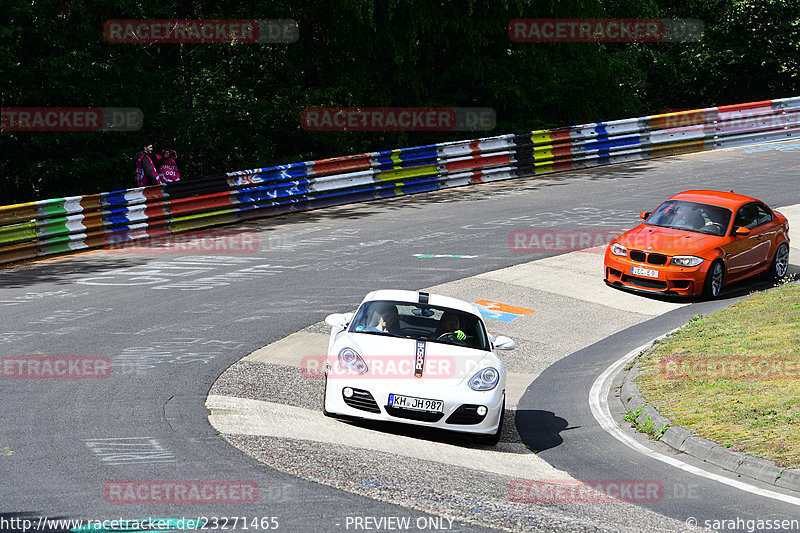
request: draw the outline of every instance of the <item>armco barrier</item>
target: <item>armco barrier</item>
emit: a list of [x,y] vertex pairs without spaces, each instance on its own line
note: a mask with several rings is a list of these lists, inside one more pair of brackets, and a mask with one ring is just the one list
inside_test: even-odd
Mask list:
[[386,151],[235,172],[157,186],[47,200],[0,207],[0,263],[101,246],[284,213],[553,172],[763,142],[783,140],[800,136],[800,96],[614,121]]

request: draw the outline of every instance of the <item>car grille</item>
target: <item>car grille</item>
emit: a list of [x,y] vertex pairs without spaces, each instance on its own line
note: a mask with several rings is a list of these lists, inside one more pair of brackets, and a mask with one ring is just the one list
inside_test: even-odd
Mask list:
[[432,413],[399,409],[387,405],[383,407],[390,416],[418,421],[431,422],[437,422],[445,415],[442,413]]
[[631,260],[638,262],[645,262],[646,258],[646,253],[638,250],[631,250],[629,254]]
[[343,395],[344,402],[352,408],[380,414],[380,409],[370,392],[358,389],[353,389],[353,393],[352,397],[348,398]]
[[624,274],[621,278],[623,282],[627,283],[644,288],[656,289],[663,290],[667,288],[667,283],[663,281],[653,279],[645,278]]
[[668,260],[668,256],[657,253],[649,253],[639,250],[631,250],[629,254],[630,259],[637,262],[650,264],[659,266],[667,264]]
[[484,419],[486,415],[478,415],[476,411],[479,406],[477,405],[472,405],[466,404],[459,407],[445,422],[449,424],[462,425],[472,425],[481,423]]

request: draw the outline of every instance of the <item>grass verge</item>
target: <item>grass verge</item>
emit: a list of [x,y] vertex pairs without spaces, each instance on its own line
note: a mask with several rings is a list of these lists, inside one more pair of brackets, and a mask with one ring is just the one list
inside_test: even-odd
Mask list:
[[641,363],[637,385],[642,396],[675,425],[683,427],[692,433],[739,451],[776,462],[780,466],[800,468],[800,282],[789,282],[767,291],[753,294],[729,308],[705,317],[694,317],[691,322],[653,347]]

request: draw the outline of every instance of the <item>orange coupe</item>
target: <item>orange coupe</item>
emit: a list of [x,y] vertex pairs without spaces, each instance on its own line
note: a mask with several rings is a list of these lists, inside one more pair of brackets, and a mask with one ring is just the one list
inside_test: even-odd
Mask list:
[[680,193],[668,199],[653,212],[641,212],[643,223],[612,240],[606,249],[604,262],[606,283],[614,287],[636,291],[669,295],[718,297],[723,286],[767,271],[775,279],[786,276],[789,263],[789,225],[786,218],[757,199],[733,193],[705,190],[692,190]]

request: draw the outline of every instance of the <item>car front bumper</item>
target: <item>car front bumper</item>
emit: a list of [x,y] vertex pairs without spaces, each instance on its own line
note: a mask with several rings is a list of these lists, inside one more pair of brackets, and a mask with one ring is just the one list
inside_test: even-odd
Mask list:
[[[465,384],[454,386],[444,384],[416,383],[403,380],[352,379],[326,376],[325,410],[333,414],[372,420],[402,423],[474,434],[494,434],[499,424],[503,405],[505,384],[503,379],[492,391],[474,391]],[[390,394],[443,401],[443,409],[441,415],[389,407],[388,402]],[[488,409],[485,416],[479,417],[476,412],[476,406],[484,406]],[[346,399],[342,391],[349,386],[354,392],[353,396]]]
[[[607,249],[605,254],[604,265],[604,279],[607,284],[614,287],[645,293],[679,296],[698,296],[702,295],[705,280],[711,261],[705,260],[697,267],[684,267],[672,265],[654,265],[634,261],[626,257],[614,255]],[[656,271],[659,276],[653,277],[632,274],[632,269],[636,267]]]

